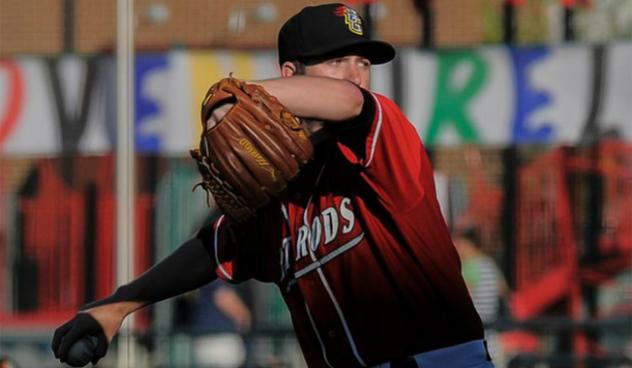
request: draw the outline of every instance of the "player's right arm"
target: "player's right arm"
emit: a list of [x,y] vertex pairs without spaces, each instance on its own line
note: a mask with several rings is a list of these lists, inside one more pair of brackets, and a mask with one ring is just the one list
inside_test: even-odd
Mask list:
[[96,336],[99,342],[95,351],[94,363],[104,356],[111,341],[118,331],[126,316],[143,307],[181,294],[195,289],[216,279],[216,272],[217,264],[225,255],[216,254],[218,247],[213,243],[216,232],[215,227],[210,225],[203,228],[192,238],[184,243],[169,256],[148,270],[139,277],[128,284],[118,287],[111,296],[88,304],[82,307],[75,317],[56,330],[51,346],[56,358],[63,362],[67,361],[70,347],[77,341],[86,335]]

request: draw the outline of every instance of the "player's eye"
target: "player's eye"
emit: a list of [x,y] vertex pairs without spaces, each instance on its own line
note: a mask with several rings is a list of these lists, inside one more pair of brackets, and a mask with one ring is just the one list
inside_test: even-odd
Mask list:
[[367,68],[371,66],[371,62],[367,59],[362,59],[359,61],[359,65],[364,68]]
[[332,59],[328,61],[328,64],[333,66],[337,66],[341,64],[343,60],[341,59],[343,58],[335,58],[337,59]]

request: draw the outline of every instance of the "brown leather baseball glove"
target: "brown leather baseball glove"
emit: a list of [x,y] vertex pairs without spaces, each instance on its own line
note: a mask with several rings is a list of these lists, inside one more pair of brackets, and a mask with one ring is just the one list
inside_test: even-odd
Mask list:
[[[285,190],[289,181],[296,177],[302,168],[313,157],[313,147],[299,119],[286,109],[275,97],[270,95],[259,85],[245,83],[230,76],[212,85],[203,101],[201,110],[202,130],[200,148],[190,151],[202,176],[202,181],[193,188],[201,186],[211,194],[222,211],[237,222],[244,222],[253,216],[256,210],[269,203],[271,198],[278,198]],[[227,103],[234,105],[213,127],[207,127],[207,122],[216,108]]]

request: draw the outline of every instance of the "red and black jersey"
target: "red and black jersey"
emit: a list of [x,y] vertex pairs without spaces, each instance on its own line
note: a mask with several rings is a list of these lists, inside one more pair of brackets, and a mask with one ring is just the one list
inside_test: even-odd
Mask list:
[[459,257],[453,245],[436,198],[431,165],[417,132],[396,105],[384,96],[365,93],[371,100],[371,120],[350,129],[333,129],[332,138],[317,146],[315,159],[290,186],[287,199],[267,206],[247,229],[240,230],[242,236],[239,242],[231,241],[224,231],[226,220],[222,217],[215,224],[214,249],[219,277],[234,282],[252,278],[277,284],[289,308],[298,339],[309,367],[353,367],[370,366],[422,352],[483,338],[482,324],[473,306],[461,274]]

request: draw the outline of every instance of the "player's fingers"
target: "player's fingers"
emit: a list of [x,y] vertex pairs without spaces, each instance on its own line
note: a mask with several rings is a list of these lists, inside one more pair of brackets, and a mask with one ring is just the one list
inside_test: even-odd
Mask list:
[[95,365],[97,364],[98,360],[102,358],[106,353],[108,349],[109,344],[107,338],[104,333],[101,333],[96,336],[97,340],[96,343],[96,347],[94,351],[94,355],[92,360],[92,364]]
[[58,358],[63,362],[67,361],[67,356],[71,346],[85,335],[91,334],[96,335],[104,332],[100,325],[90,314],[84,313],[79,313],[72,322],[72,326],[62,339],[58,349]]
[[77,341],[84,336],[83,332],[76,328],[73,328],[63,337],[59,346],[58,353],[58,359],[63,363],[67,361],[68,357],[68,353],[72,345]]
[[73,320],[67,322],[63,325],[59,327],[55,330],[53,338],[51,344],[51,348],[53,352],[55,357],[58,358],[58,349],[62,339],[67,332],[67,331],[71,329]]

